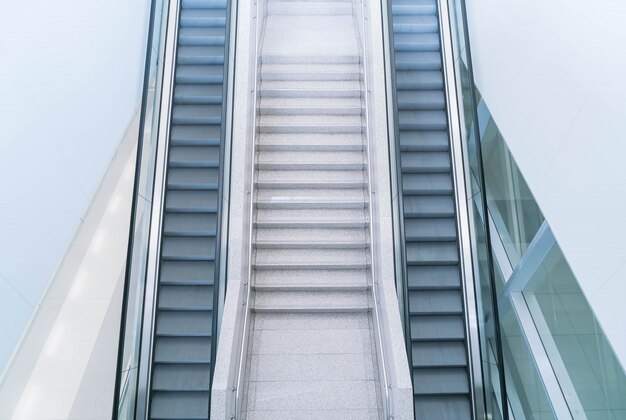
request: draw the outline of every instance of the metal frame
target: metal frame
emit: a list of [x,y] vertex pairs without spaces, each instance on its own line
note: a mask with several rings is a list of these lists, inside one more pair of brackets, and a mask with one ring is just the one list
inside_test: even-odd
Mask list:
[[[487,201],[485,196],[486,190],[482,160],[481,136],[480,129],[478,122],[478,102],[476,99],[476,92],[474,88],[473,67],[467,17],[465,0],[459,0],[458,4],[462,28],[458,28],[462,33],[464,41],[468,75],[471,82],[472,87],[469,94],[472,108],[473,108],[473,128],[477,160],[477,180],[479,191],[479,211],[484,217],[488,212]],[[495,353],[500,364],[497,368],[499,377],[499,392],[501,395],[503,409],[501,413],[504,420],[509,420],[509,412],[508,403],[506,399],[506,381],[503,365],[502,336],[500,328],[500,319],[497,301],[497,294],[495,286],[495,269],[491,252],[492,247],[491,242],[491,231],[489,223],[484,223],[485,237],[487,251],[486,256],[489,273],[489,277],[488,281],[490,285],[493,318],[494,334],[496,345]],[[470,219],[471,232],[476,233],[474,222]],[[471,209],[471,201],[473,197],[468,202],[468,209]],[[467,133],[467,137],[471,139],[471,133]],[[472,180],[470,172],[468,179]],[[468,154],[466,150],[466,158],[468,158]]]
[[475,282],[472,261],[471,236],[469,225],[469,210],[467,206],[466,176],[467,158],[463,152],[463,144],[461,130],[461,119],[459,109],[450,25],[450,18],[447,0],[439,0],[440,41],[442,52],[442,59],[449,127],[449,141],[450,145],[457,215],[457,227],[460,257],[460,269],[463,285],[466,338],[467,342],[469,377],[471,381],[470,389],[474,415],[477,420],[485,417],[485,400],[481,359],[478,320],[475,290]]
[[[512,273],[509,277],[505,277],[506,285],[498,302],[502,316],[513,310],[518,320],[525,339],[528,345],[540,378],[556,416],[560,419],[584,418],[584,414],[584,410],[573,385],[567,374],[567,370],[560,358],[549,358],[548,354],[559,354],[554,341],[549,339],[550,335],[548,327],[543,316],[536,316],[542,313],[534,296],[527,296],[522,293],[550,250],[557,242],[548,224],[544,221],[514,271],[506,255],[496,256],[496,261],[501,270]],[[492,241],[497,248],[503,248],[500,237],[494,229]],[[560,377],[556,376],[556,371],[563,373]],[[531,315],[531,307],[535,315]],[[565,394],[571,397],[566,399]],[[581,417],[577,413],[583,413]],[[490,216],[490,223],[493,223]],[[544,332],[543,336],[540,331]]]
[[171,0],[168,4],[167,32],[165,45],[163,85],[159,121],[156,166],[154,176],[154,188],[152,201],[148,255],[140,352],[140,361],[138,378],[137,399],[135,418],[139,419],[146,418],[149,412],[151,373],[153,346],[153,334],[156,308],[157,304],[157,288],[160,266],[160,255],[163,215],[163,201],[165,196],[166,170],[169,151],[169,139],[174,82],[175,56],[178,34],[179,0]]
[[543,385],[555,415],[559,419],[573,419],[557,378],[552,368],[551,362],[543,346],[541,338],[537,330],[534,326],[532,316],[521,292],[512,292],[510,296],[511,305],[515,312],[522,328],[524,334],[524,338],[529,346],[535,364],[537,368]]

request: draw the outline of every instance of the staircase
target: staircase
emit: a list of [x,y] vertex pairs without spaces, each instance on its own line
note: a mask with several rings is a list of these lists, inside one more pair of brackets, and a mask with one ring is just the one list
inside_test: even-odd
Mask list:
[[178,45],[176,55],[175,79],[167,173],[167,185],[162,233],[161,256],[153,353],[149,418],[154,419],[208,419],[212,364],[215,346],[218,268],[216,262],[218,249],[221,176],[223,95],[225,75],[225,48],[228,8],[226,0],[182,0],[179,21]]
[[391,0],[396,104],[396,122],[399,133],[400,169],[404,223],[405,265],[404,270],[408,287],[407,303],[409,336],[407,345],[409,358],[412,362],[415,417],[421,419],[453,420],[471,419],[472,415],[468,360],[459,256],[454,194],[439,32],[439,20],[436,0]]
[[[270,1],[260,68],[259,108],[254,202],[252,327],[244,397],[244,419],[300,418],[315,419],[379,419],[382,409],[378,387],[376,353],[372,328],[367,159],[364,131],[362,71],[350,1]],[[306,36],[310,27],[317,27],[316,37]]]

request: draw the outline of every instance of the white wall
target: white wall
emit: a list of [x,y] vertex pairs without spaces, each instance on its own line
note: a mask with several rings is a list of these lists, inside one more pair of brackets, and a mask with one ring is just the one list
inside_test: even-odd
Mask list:
[[597,316],[622,362],[626,367],[626,306],[623,301],[626,296],[626,24],[626,2],[615,0],[468,0],[468,13],[470,36],[476,82],[484,98]]
[[149,0],[34,0],[28,1],[0,0],[0,376],[10,358],[77,229],[139,103],[141,93],[149,8]]

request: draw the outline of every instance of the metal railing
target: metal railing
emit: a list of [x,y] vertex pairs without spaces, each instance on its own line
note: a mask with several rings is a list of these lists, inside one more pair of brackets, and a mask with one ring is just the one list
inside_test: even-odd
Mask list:
[[[247,350],[250,318],[251,314],[250,301],[252,289],[253,243],[252,243],[254,224],[254,207],[255,185],[254,179],[256,171],[253,168],[250,172],[250,176],[246,193],[249,199],[250,211],[248,223],[247,272],[243,284],[245,288],[245,295],[242,305],[244,308],[244,316],[241,331],[241,341],[239,349],[239,356],[236,368],[236,382],[232,389],[234,396],[234,411],[231,416],[232,419],[237,419],[241,417],[243,388]],[[252,130],[251,153],[251,164],[255,166],[255,155],[257,135],[256,121],[258,110],[258,86],[259,76],[258,72],[259,60],[259,44],[263,34],[263,24],[264,16],[259,16],[261,2],[266,0],[255,0],[253,8],[254,14],[253,18],[254,24],[252,27],[255,33],[253,54],[254,64],[254,79],[250,93],[252,95],[253,113],[253,118],[249,120],[255,125]]]
[[368,58],[369,52],[367,40],[368,31],[366,25],[369,15],[367,6],[365,0],[360,0],[361,12],[361,42],[362,42],[364,97],[365,101],[364,107],[365,123],[365,133],[367,148],[368,194],[369,207],[371,265],[370,269],[372,280],[373,317],[375,324],[376,339],[379,367],[381,386],[384,397],[383,402],[383,412],[386,418],[390,419],[394,419],[392,399],[393,388],[389,380],[387,355],[382,334],[382,323],[380,313],[380,299],[378,295],[380,285],[379,280],[375,266],[377,259],[374,254],[376,248],[372,245],[376,243],[375,234],[375,230],[372,225],[374,218],[374,212],[373,207],[375,191],[372,188],[374,181],[372,168],[372,155],[371,151],[373,147],[370,134],[369,105],[369,97],[371,92],[368,86]]

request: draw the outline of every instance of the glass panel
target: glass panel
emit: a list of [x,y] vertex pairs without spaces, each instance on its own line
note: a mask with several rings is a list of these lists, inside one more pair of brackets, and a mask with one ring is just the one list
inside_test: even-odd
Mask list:
[[512,266],[516,266],[543,222],[544,218],[534,199],[530,190],[516,164],[498,128],[484,103],[481,102],[478,109],[480,125],[484,174],[487,192],[488,207],[503,243]]
[[626,376],[580,287],[564,257],[559,246],[555,243],[548,253],[523,292],[551,363],[571,410],[575,413],[576,407],[582,407],[588,418],[614,419],[619,410],[626,410]]
[[503,340],[503,350],[506,380],[507,395],[511,409],[516,419],[555,419],[550,403],[534,361],[533,355],[527,343],[518,319],[508,296],[507,299],[508,310],[502,311],[501,323]]

